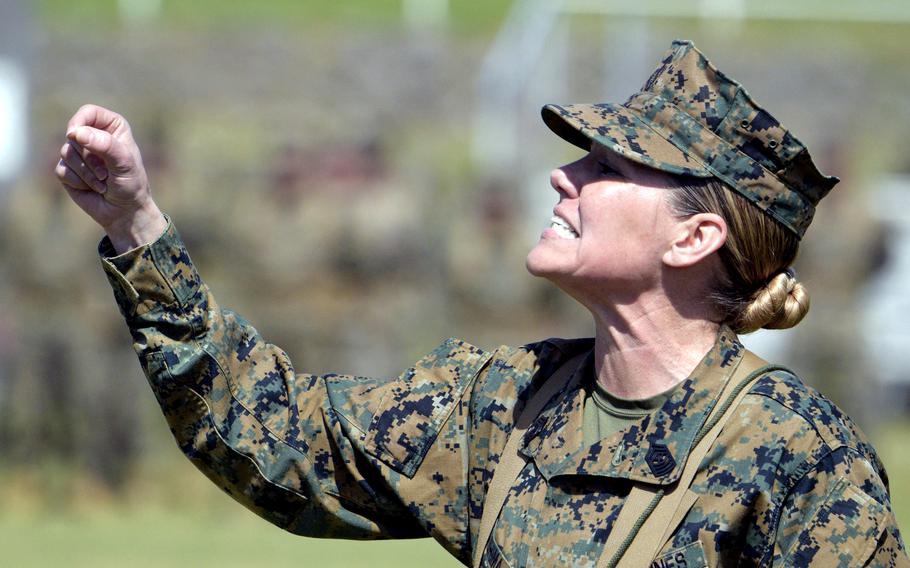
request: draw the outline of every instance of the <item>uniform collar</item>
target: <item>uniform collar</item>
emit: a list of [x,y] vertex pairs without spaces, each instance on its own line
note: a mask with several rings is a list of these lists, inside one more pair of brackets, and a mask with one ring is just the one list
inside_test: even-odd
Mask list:
[[660,409],[607,438],[588,447],[583,447],[583,410],[586,380],[593,371],[593,350],[576,369],[554,404],[550,403],[528,429],[522,442],[521,453],[532,460],[547,479],[561,475],[587,475],[604,476],[660,485],[672,484],[679,478],[698,431],[707,419],[717,400],[742,358],[744,348],[735,334],[727,326],[722,326],[714,345],[687,379],[680,384]]

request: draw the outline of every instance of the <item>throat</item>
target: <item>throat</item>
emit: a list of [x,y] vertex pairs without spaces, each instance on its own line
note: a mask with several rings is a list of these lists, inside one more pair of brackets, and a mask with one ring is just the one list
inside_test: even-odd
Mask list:
[[682,330],[668,330],[650,338],[637,334],[619,332],[615,328],[603,330],[598,326],[595,342],[595,377],[600,387],[613,396],[628,400],[639,400],[648,399],[670,390],[689,377],[717,341],[717,324],[710,324],[679,333]]

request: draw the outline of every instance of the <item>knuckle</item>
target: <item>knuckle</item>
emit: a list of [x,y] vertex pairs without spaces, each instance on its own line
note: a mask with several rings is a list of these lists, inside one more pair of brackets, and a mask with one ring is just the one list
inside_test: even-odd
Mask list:
[[93,142],[94,144],[102,154],[106,154],[110,153],[113,147],[113,140],[111,136],[104,132],[95,132],[93,135]]
[[75,113],[72,116],[68,122],[68,128],[72,128],[80,125],[86,123],[86,117],[90,112],[90,105],[85,104],[79,107]]

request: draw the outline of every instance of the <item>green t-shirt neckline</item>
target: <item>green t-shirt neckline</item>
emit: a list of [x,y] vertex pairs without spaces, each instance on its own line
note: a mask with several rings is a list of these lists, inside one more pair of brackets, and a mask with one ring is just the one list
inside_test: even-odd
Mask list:
[[585,445],[589,446],[620,431],[630,424],[660,409],[678,387],[678,384],[665,391],[644,399],[627,399],[616,396],[610,393],[600,384],[596,380],[592,375],[584,405],[583,420],[583,437]]

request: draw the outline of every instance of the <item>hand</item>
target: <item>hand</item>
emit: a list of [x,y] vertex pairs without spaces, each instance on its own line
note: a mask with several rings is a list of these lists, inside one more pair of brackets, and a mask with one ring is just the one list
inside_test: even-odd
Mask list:
[[71,199],[106,231],[118,253],[155,240],[167,228],[167,222],[152,198],[147,176],[138,147],[133,139],[129,125],[123,117],[107,109],[94,105],[85,105],[78,110],[70,120],[67,127],[67,142],[61,147],[61,158],[54,171]]

